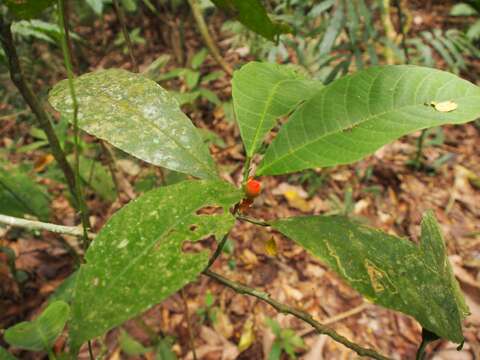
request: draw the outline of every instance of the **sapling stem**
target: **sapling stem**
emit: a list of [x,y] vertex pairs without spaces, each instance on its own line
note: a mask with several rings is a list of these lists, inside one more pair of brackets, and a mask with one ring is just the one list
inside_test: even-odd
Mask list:
[[219,64],[226,73],[230,75],[232,74],[232,70],[230,66],[226,63],[221,54],[219,50],[211,36],[204,18],[200,7],[196,0],[187,0],[191,8],[193,16],[197,25],[199,31],[206,45],[215,61]]
[[69,189],[74,199],[74,204],[77,209],[81,208],[79,203],[83,200],[76,197],[76,184],[74,171],[68,162],[65,154],[60,145],[58,138],[55,133],[49,116],[43,107],[37,95],[33,92],[26,80],[22,70],[14,43],[11,28],[11,23],[7,21],[0,15],[0,40],[8,61],[8,66],[10,73],[11,80],[17,88],[27,104],[35,115],[39,125],[46,135],[48,141],[53,155],[64,175]]
[[128,50],[131,62],[135,72],[139,72],[138,64],[137,63],[134,55],[133,46],[128,30],[126,24],[125,14],[122,7],[120,5],[118,1],[119,0],[113,0],[113,1],[115,12],[119,21],[125,41],[127,45]]
[[76,95],[74,83],[70,49],[67,36],[68,30],[68,25],[66,22],[66,16],[64,4],[64,0],[57,0],[58,10],[59,26],[61,30],[61,39],[64,61],[67,72],[70,95],[72,100],[73,120],[74,156],[75,193],[74,194],[78,200],[80,214],[83,230],[83,247],[85,251],[88,247],[90,242],[88,235],[88,230],[90,226],[87,207],[85,202],[83,199],[83,192],[81,184],[79,167],[80,163],[79,158],[79,138],[78,115],[78,111],[79,107]]

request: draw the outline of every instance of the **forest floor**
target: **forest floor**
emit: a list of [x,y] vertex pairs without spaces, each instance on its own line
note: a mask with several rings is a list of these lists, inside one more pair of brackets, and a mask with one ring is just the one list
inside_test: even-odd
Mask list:
[[[303,214],[346,213],[390,233],[419,241],[421,215],[428,209],[433,210],[441,226],[455,274],[461,285],[472,313],[465,322],[465,343],[462,350],[457,352],[454,344],[442,340],[428,349],[432,359],[480,359],[480,151],[480,128],[473,123],[459,126],[447,126],[429,133],[422,156],[427,168],[418,171],[407,165],[415,156],[419,133],[408,136],[378,150],[375,154],[356,164],[285,176],[262,178],[264,190],[250,211],[251,216],[267,219]],[[421,340],[421,328],[412,318],[368,303],[337,276],[291,241],[268,229],[238,222],[231,234],[232,251],[221,256],[214,265],[214,270],[232,279],[266,291],[279,301],[306,310],[322,323],[327,323],[347,338],[397,359],[412,359]],[[273,334],[265,323],[265,317],[276,319],[282,326],[291,328],[304,338],[307,347],[298,354],[304,360],[356,358],[353,352],[325,336],[316,335],[310,327],[294,318],[280,314],[266,304],[227,289],[205,277],[200,277],[198,282],[188,285],[184,291],[191,319],[196,352],[199,359],[263,359],[273,344]],[[53,234],[0,228],[0,245],[15,250],[17,268],[25,271],[30,279],[20,287],[9,274],[6,259],[0,253],[0,328],[34,317],[43,303],[73,270],[72,260]],[[223,144],[211,145],[212,153],[218,164],[222,177],[238,185],[241,181],[243,151],[237,126],[220,109],[201,103],[185,109],[197,126],[211,130],[223,140]],[[173,349],[182,359],[192,359],[182,297],[178,293],[150,310],[141,318],[156,334],[172,335],[175,339]],[[118,29],[115,20],[107,14],[103,23],[97,22],[94,30],[79,25],[75,31],[91,41],[80,60],[85,71],[116,66],[132,70],[127,56],[120,51],[101,52],[102,44],[110,44]],[[146,44],[136,46],[135,51],[141,69],[163,53],[172,53],[165,44],[176,38],[174,33],[160,34],[156,22],[147,19],[144,24]],[[73,226],[75,215],[59,183],[43,179],[53,197],[51,222]],[[23,145],[33,142],[27,123],[20,114],[17,119],[2,120],[0,127],[0,148],[20,139]],[[112,213],[129,200],[125,193],[112,205],[90,194],[88,203],[94,228],[97,232]],[[8,159],[11,163],[33,162],[38,173],[55,166],[44,150],[9,154]],[[122,159],[122,170],[132,184],[143,171],[154,171],[147,165],[133,159]],[[228,39],[218,39],[227,61],[235,68],[249,59],[242,52],[230,49]],[[146,346],[152,340],[142,323],[132,320],[123,325],[129,334]],[[113,330],[105,338],[109,359],[127,358],[118,343],[119,330]],[[212,83],[211,89],[225,102],[231,96],[230,77],[226,76]],[[191,54],[202,47],[200,37],[188,26],[185,30],[185,54]],[[63,76],[61,72],[35,79],[35,88],[49,87]],[[434,6],[430,12],[415,11],[415,16],[423,17],[426,22],[439,21],[441,9]],[[248,331],[252,330],[251,346],[240,354],[237,347],[241,335]],[[10,100],[0,104],[1,115],[18,111]],[[50,59],[46,48],[36,46],[30,50],[45,61]],[[219,68],[210,58],[201,70],[206,73]],[[12,84],[2,75],[2,86],[9,92],[15,91]],[[215,321],[198,315],[201,311],[215,314]],[[213,305],[206,306],[206,292],[211,294]],[[100,350],[100,342],[94,342],[94,349]],[[85,349],[80,358],[89,359]],[[154,359],[148,352],[143,358]],[[160,36],[171,40],[158,40]],[[91,143],[95,139],[85,136]]]

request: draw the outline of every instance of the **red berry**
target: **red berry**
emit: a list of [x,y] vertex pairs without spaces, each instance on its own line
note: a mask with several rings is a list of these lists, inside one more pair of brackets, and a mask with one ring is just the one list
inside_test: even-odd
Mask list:
[[259,181],[252,179],[254,178],[249,178],[245,186],[245,192],[248,198],[254,198],[258,196],[260,194],[261,190],[261,184]]

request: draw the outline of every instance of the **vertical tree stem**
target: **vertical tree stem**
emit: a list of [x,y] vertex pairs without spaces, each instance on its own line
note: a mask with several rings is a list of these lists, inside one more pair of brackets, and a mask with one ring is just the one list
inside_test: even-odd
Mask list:
[[11,79],[30,108],[35,115],[40,127],[45,133],[54,157],[63,173],[66,179],[69,190],[73,197],[75,207],[79,210],[82,199],[76,197],[76,186],[75,175],[61,147],[58,139],[55,133],[49,116],[41,104],[39,99],[29,86],[26,81],[25,77],[21,68],[17,52],[15,47],[11,30],[11,24],[0,17],[0,39],[3,48],[8,60],[8,65]]
[[232,74],[232,70],[230,66],[226,63],[221,54],[219,50],[211,36],[202,13],[202,11],[196,0],[187,0],[191,8],[193,16],[196,22],[199,31],[206,45],[215,61],[219,64],[226,73],[230,75]]
[[135,72],[139,72],[139,70],[138,65],[134,56],[133,47],[129,33],[126,25],[126,21],[124,12],[118,1],[119,0],[113,0],[114,8],[122,30],[123,35],[125,39],[129,53],[130,58]]
[[78,108],[79,108],[74,85],[70,48],[67,42],[67,30],[68,26],[66,22],[64,0],[57,0],[58,8],[58,15],[61,32],[61,40],[65,66],[67,71],[69,89],[72,101],[73,115],[74,147],[74,158],[75,190],[75,194],[80,205],[79,209],[83,230],[83,244],[84,250],[86,250],[90,242],[88,235],[88,231],[90,227],[87,208],[85,203],[83,200],[83,194],[79,172],[79,139],[78,116]]
[[409,64],[410,62],[410,58],[408,53],[408,49],[406,43],[405,20],[405,15],[402,10],[401,1],[402,0],[394,0],[395,5],[397,9],[399,25],[399,29],[401,34],[401,41],[406,63]]

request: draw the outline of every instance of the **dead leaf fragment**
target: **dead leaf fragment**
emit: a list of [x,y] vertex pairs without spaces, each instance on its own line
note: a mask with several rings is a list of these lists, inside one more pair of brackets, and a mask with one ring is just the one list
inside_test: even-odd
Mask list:
[[252,345],[255,340],[255,335],[253,327],[253,322],[250,318],[244,323],[241,336],[238,345],[238,352],[242,352],[247,349]]
[[455,110],[458,108],[458,104],[452,101],[448,101],[438,102],[432,101],[431,104],[437,111],[442,112],[450,112]]
[[266,255],[272,257],[276,257],[278,254],[278,249],[277,244],[274,238],[272,237],[266,241],[265,244],[265,251]]

